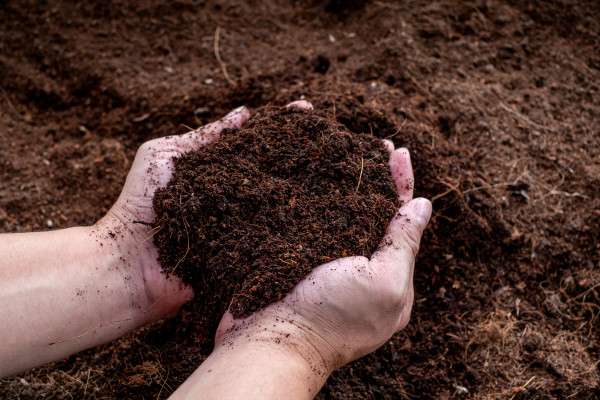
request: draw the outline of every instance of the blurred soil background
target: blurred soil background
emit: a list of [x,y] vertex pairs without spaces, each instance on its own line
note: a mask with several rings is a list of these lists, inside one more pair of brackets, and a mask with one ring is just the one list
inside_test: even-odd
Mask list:
[[[411,150],[416,178],[416,195],[432,198],[435,212],[424,239],[415,274],[416,300],[410,325],[378,351],[335,372],[317,398],[323,399],[600,399],[600,231],[600,3],[592,1],[445,0],[367,1],[105,1],[8,1],[0,6],[0,232],[21,232],[62,228],[96,222],[116,200],[138,146],[148,139],[183,132],[216,119],[241,104],[255,110],[305,97],[354,131],[390,138]],[[117,341],[0,381],[0,397],[18,399],[154,399],[167,397],[201,362],[198,348],[188,338],[179,317],[143,329]]]

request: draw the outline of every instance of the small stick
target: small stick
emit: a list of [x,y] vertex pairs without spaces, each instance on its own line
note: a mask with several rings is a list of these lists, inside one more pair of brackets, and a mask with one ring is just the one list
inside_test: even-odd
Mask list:
[[160,398],[160,396],[164,388],[167,383],[167,382],[169,375],[170,371],[171,370],[167,369],[167,374],[163,381],[163,385],[162,385],[160,390],[158,394],[156,399],[159,400]]
[[84,397],[86,396],[87,392],[88,385],[90,377],[91,372],[91,368],[89,368],[88,371],[87,377],[84,390]]
[[355,191],[355,195],[356,195],[358,191],[360,186],[363,173],[364,167],[364,159],[362,155],[361,156],[361,167],[358,184],[357,187]]
[[[517,389],[519,392],[525,390],[528,385],[537,377],[535,375],[527,381],[523,386],[517,388]],[[510,400],[513,400],[516,396],[516,394],[514,394],[511,398]]]
[[401,125],[395,133],[385,138],[386,139],[390,139],[397,135],[400,132],[407,120],[407,118],[405,118],[405,119]]
[[520,113],[511,107],[502,102],[500,102],[500,106],[507,111],[511,113],[519,119],[535,127],[551,132],[555,133],[557,131],[553,129],[533,121],[526,116]]
[[216,58],[218,62],[221,67],[223,74],[228,83],[232,86],[235,86],[235,84],[228,74],[226,66],[222,59],[220,55],[219,48],[220,26],[217,26],[215,34],[214,43],[214,53]]
[[197,129],[192,128],[182,123],[180,125],[186,128],[191,131],[196,131]]

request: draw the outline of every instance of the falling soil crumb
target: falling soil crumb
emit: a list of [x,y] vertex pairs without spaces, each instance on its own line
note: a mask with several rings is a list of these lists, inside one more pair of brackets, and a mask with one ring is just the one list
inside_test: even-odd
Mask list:
[[398,207],[397,193],[387,164],[389,156],[380,139],[368,135],[351,133],[342,125],[317,112],[293,108],[260,112],[240,130],[224,130],[221,140],[175,160],[176,172],[167,187],[156,191],[154,198],[156,216],[154,241],[159,249],[159,260],[164,270],[178,275],[196,291],[190,319],[213,331],[228,306],[234,317],[244,317],[284,297],[314,268],[328,261],[347,256],[370,256],[380,242],[390,221]]

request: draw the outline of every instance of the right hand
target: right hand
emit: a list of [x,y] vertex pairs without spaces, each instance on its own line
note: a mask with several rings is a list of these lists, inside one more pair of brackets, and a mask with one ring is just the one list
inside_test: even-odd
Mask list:
[[355,359],[372,352],[386,342],[391,336],[405,327],[409,320],[414,297],[413,284],[414,265],[422,234],[431,216],[431,203],[425,199],[413,199],[413,174],[408,151],[403,148],[394,150],[392,142],[386,141],[386,145],[390,151],[389,165],[403,205],[391,222],[380,246],[370,259],[358,256],[339,259],[317,267],[289,294],[282,300],[244,319],[234,319],[228,311],[223,318],[216,333],[216,346],[252,343],[253,346],[286,346],[289,350],[302,358],[324,375]]

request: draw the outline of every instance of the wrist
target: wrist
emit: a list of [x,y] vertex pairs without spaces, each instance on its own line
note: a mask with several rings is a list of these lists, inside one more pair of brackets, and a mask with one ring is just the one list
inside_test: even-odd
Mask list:
[[266,319],[264,324],[250,317],[243,320],[235,320],[236,325],[226,332],[217,332],[217,343],[212,353],[192,376],[173,394],[172,399],[183,399],[202,398],[209,399],[232,398],[261,399],[279,399],[283,398],[310,399],[314,398],[332,372],[331,363],[325,361],[317,349],[305,339],[291,320],[273,319]]
[[158,261],[158,250],[152,240],[152,230],[145,225],[135,223],[132,216],[123,215],[114,207],[107,215],[95,225],[96,232],[108,257],[118,266],[116,271],[120,274],[129,295],[137,313],[136,319],[140,321],[141,325],[171,316],[186,302],[193,298],[193,291],[189,286],[183,285],[179,277],[162,271],[161,267]]
[[112,216],[108,215],[94,225],[86,228],[88,233],[86,236],[90,239],[92,246],[96,249],[95,253],[98,257],[97,264],[99,269],[104,269],[106,274],[112,275],[111,280],[114,284],[114,294],[123,298],[122,303],[129,306],[124,311],[134,323],[132,328],[140,327],[154,320],[152,313],[146,311],[150,306],[146,293],[143,276],[138,265],[140,256],[136,247],[127,245],[132,234],[119,220]]
[[217,331],[215,350],[234,347],[238,349],[260,349],[265,352],[279,353],[283,357],[293,360],[299,365],[303,365],[310,372],[311,378],[323,383],[332,372],[344,364],[336,349],[332,346],[295,312],[281,309],[286,307],[280,303],[258,312],[247,318],[240,320],[234,320],[230,313],[226,314]]
[[4,362],[0,369],[0,376],[13,373],[65,357],[79,351],[111,341],[136,328],[145,322],[145,316],[139,312],[143,305],[143,300],[135,286],[129,283],[129,272],[111,238],[107,239],[104,231],[96,226],[86,227],[76,227],[48,232],[38,232],[3,236],[0,242],[0,251],[3,255],[1,273],[4,290],[0,297],[6,306],[0,316],[6,322],[5,341],[0,347],[0,357]]

